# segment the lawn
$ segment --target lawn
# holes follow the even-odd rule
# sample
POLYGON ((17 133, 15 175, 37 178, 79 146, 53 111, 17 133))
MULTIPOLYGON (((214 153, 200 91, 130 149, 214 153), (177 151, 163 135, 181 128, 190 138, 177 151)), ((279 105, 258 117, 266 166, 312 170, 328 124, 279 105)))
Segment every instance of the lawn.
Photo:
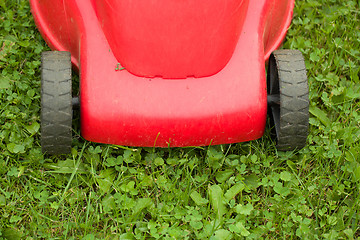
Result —
POLYGON ((300 50, 305 55, 310 87, 310 133, 307 146, 298 152, 277 152, 268 132, 259 140, 243 143, 208 147, 159 149, 155 148, 131 148, 86 142, 80 136, 78 123, 74 122, 74 135, 72 155, 56 157, 44 156, 41 152, 39 137, 40 119, 40 53, 49 49, 34 26, 27 0, 0 0, 0 182, 0 239, 219 239, 360 239, 360 84, 359 80, 360 60, 360 0, 300 0, 296 2, 293 21, 283 47, 300 50))

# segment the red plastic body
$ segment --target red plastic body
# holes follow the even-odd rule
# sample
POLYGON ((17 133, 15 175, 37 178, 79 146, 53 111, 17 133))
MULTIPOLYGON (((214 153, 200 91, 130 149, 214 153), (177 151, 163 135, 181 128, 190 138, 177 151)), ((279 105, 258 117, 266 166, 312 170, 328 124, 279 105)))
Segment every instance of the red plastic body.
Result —
POLYGON ((166 147, 174 147, 223 144, 253 140, 262 136, 265 128, 267 105, 265 63, 271 52, 281 44, 291 20, 295 0, 155 0, 149 1, 111 0, 30 0, 33 15, 41 34, 52 49, 71 52, 73 65, 80 71, 80 88, 81 133, 85 139, 96 142, 131 146, 166 147), (115 70, 119 64, 126 69, 115 70))

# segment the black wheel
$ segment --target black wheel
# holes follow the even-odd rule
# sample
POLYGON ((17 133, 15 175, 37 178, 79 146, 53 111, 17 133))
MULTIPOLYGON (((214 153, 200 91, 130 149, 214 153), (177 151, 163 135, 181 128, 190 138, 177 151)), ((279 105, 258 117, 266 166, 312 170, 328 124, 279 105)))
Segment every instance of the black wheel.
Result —
POLYGON ((309 123, 309 95, 308 82, 304 58, 301 52, 296 50, 277 50, 272 53, 269 60, 267 80, 268 106, 271 127, 273 136, 276 140, 278 150, 283 151, 288 151, 303 148, 306 144, 306 140, 308 135, 309 123))
POLYGON ((43 52, 41 60, 42 61, 41 70, 41 148, 44 153, 53 154, 66 154, 71 152, 72 134, 72 83, 71 77, 72 73, 71 64, 71 57, 69 52, 50 51, 52 52, 43 52))

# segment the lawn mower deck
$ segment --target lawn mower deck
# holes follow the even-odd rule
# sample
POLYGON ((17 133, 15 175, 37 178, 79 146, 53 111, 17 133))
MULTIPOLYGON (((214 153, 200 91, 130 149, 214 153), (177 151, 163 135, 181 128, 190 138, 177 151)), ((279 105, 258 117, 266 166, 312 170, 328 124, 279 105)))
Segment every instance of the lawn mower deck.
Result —
MULTIPOLYGON (((228 42, 235 41, 234 46, 226 47, 226 42, 219 42, 216 46, 212 46, 211 36, 199 36, 210 39, 203 44, 207 47, 192 56, 192 51, 201 48, 201 42, 194 46, 190 44, 179 50, 180 45, 173 51, 161 51, 161 47, 168 43, 158 33, 143 43, 153 48, 141 48, 141 39, 133 37, 138 32, 140 37, 149 36, 149 31, 140 31, 137 23, 131 30, 131 22, 118 22, 120 18, 108 18, 109 14, 114 14, 123 9, 119 7, 112 9, 109 5, 116 5, 119 1, 104 1, 100 0, 84 1, 79 0, 49 1, 30 0, 35 21, 46 42, 54 50, 70 52, 72 65, 80 73, 80 96, 81 134, 87 140, 102 143, 131 146, 158 147, 176 147, 223 144, 248 141, 260 138, 264 134, 268 105, 268 97, 265 64, 271 53, 281 44, 291 20, 294 0, 232 0, 233 5, 237 2, 242 9, 237 13, 226 8, 229 13, 237 16, 241 24, 230 25, 223 33, 228 36, 228 42), (211 47, 223 54, 212 56, 211 47), (230 34, 237 27, 241 28, 236 36, 230 34), (121 40, 117 39, 122 32, 126 32, 121 40), (119 28, 111 32, 110 26, 119 28), (207 67, 210 63, 215 61, 214 66, 207 67), (222 43, 225 47, 216 47, 222 43), (187 62, 189 58, 194 60, 187 62)), ((68 127, 58 134, 52 133, 53 140, 47 138, 43 142, 57 142, 56 135, 68 135, 68 127)), ((59 121, 43 125, 43 129, 63 124, 59 121)), ((187 30, 178 24, 179 35, 183 36, 187 30)), ((58 147, 51 143, 45 151, 51 152, 58 147)), ((182 19, 182 24, 197 24, 184 21, 184 15, 174 16, 182 19)), ((59 58, 59 62, 64 61, 70 61, 70 55, 59 58)), ((227 17, 221 25, 235 20, 227 17)), ((168 23, 164 22, 163 28, 152 30, 161 32, 168 23)), ((58 111, 60 107, 52 107, 49 112, 58 111)), ((281 97, 277 91, 275 98, 279 101, 281 97)), ((55 71, 61 76, 61 66, 55 71)), ((157 0, 158 4, 170 0, 157 0)), ((198 0, 186 0, 188 4, 198 0)), ((174 36, 175 28, 170 31, 174 36)), ((186 41, 185 37, 177 42, 186 41)), ((56 65, 56 62, 44 66, 56 65)), ((222 41, 216 36, 215 41, 222 41)), ((131 21, 133 16, 127 16, 131 21)), ((302 97, 306 100, 306 93, 302 97)))

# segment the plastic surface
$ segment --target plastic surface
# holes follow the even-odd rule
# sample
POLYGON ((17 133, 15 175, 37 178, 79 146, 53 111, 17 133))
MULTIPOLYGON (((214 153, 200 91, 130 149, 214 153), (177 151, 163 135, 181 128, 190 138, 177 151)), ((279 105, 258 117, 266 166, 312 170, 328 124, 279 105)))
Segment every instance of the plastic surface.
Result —
MULTIPOLYGON (((123 41, 115 39, 123 32, 122 23, 115 31, 105 28, 106 18, 103 12, 111 5, 116 10, 120 1, 100 0, 85 1, 77 0, 30 0, 33 14, 37 25, 44 38, 53 49, 71 52, 73 65, 79 69, 81 77, 80 89, 81 131, 84 138, 91 141, 122 145, 172 147, 221 144, 253 140, 262 136, 265 128, 267 105, 265 70, 265 63, 271 52, 281 44, 291 20, 294 0, 260 0, 228 1, 240 6, 239 12, 245 11, 244 15, 235 15, 232 22, 241 17, 238 23, 228 23, 229 30, 221 29, 229 34, 232 28, 234 36, 227 37, 224 43, 216 43, 209 53, 223 48, 227 54, 210 59, 206 53, 202 59, 196 49, 169 53, 164 50, 163 55, 181 61, 193 60, 183 67, 176 66, 169 61, 163 64, 169 68, 156 69, 157 64, 143 62, 136 58, 137 63, 133 66, 134 75, 127 70, 115 70, 120 60, 130 64, 132 56, 131 50, 124 54, 130 58, 122 60, 120 49, 128 47, 119 45, 123 41), (173 79, 138 77, 141 75, 170 77, 170 74, 175 74, 173 79), (214 65, 203 64, 202 67, 191 69, 191 65, 201 64, 209 60, 214 65), (183 77, 209 75, 205 77, 177 79, 183 77), (101 9, 100 4, 111 4, 101 9), (188 58, 192 54, 196 54, 196 58, 188 58), (237 26, 240 30, 238 37, 236 32, 237 26), (143 73, 141 67, 147 68, 143 73)), ((198 37, 193 32, 194 42, 201 45, 197 40, 202 39, 204 46, 211 46, 211 38, 206 32, 198 37)), ((226 13, 222 18, 215 22, 222 28, 229 17, 226 13)), ((198 14, 198 9, 194 5, 187 14, 198 14)), ((109 15, 114 14, 113 19, 122 18, 114 11, 109 15)), ((161 41, 154 43, 159 51, 161 41)), ((169 26, 164 20, 162 28, 169 26)), ((135 46, 141 46, 141 42, 134 42, 135 46)), ((204 24, 193 20, 192 24, 204 24)), ((179 25, 181 31, 187 31, 179 25)), ((191 0, 183 0, 189 4, 191 0)), ((131 30, 131 26, 125 26, 131 30)))
POLYGON ((110 1, 96 0, 96 9, 99 20, 113 52, 116 58, 122 66, 135 75, 148 77, 183 78, 190 76, 200 77, 212 75, 220 71, 230 59, 235 48, 246 16, 249 0, 184 0, 180 1, 168 0, 139 1, 123 0, 116 3, 110 1))

